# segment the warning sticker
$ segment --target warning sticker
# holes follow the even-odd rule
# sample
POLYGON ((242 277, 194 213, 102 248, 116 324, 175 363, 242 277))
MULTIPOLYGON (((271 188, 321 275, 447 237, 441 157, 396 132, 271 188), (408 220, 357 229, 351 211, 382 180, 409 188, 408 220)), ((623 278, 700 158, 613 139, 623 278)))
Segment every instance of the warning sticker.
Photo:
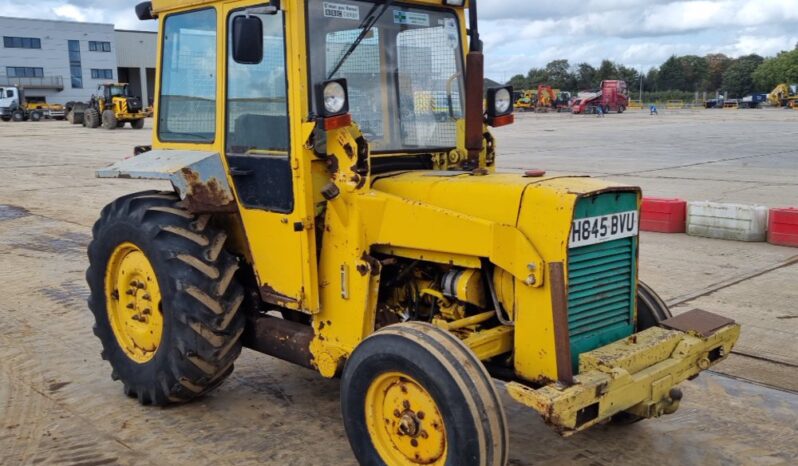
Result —
POLYGON ((324 17, 352 20, 360 20, 359 7, 351 5, 329 2, 323 2, 324 17))
POLYGON ((394 21, 395 24, 401 24, 415 26, 421 26, 428 27, 430 24, 429 14, 414 12, 408 12, 395 10, 393 11, 394 21))

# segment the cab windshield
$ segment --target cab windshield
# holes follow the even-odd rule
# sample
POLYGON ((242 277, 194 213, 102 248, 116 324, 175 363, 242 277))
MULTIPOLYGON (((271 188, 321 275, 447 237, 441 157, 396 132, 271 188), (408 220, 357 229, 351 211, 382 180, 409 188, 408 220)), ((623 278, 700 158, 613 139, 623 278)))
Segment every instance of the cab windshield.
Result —
MULTIPOLYGON (((462 43, 456 15, 450 10, 413 7, 397 3, 386 2, 309 0, 308 4, 309 38, 311 80, 315 87, 327 80, 345 78, 348 84, 350 112, 369 143, 373 152, 393 152, 449 149, 456 147, 457 121, 463 117, 463 94, 464 84, 462 43), (367 24, 382 13, 354 50, 350 50, 367 24)), ((316 101, 312 99, 315 114, 316 101)))
POLYGON ((127 96, 127 87, 125 86, 110 86, 109 91, 111 96, 113 97, 122 96, 122 97, 127 96))

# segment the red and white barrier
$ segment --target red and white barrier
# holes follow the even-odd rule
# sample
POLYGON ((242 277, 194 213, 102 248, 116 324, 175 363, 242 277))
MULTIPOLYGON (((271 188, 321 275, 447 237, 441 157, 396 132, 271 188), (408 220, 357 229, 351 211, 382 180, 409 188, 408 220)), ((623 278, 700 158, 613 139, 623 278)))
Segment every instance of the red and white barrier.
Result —
POLYGON ((667 233, 684 233, 686 229, 686 201, 679 199, 649 198, 644 198, 641 207, 640 230, 645 231, 667 233))
POLYGON ((787 246, 798 247, 798 209, 794 208, 775 208, 770 210, 768 226, 768 242, 772 244, 787 246))

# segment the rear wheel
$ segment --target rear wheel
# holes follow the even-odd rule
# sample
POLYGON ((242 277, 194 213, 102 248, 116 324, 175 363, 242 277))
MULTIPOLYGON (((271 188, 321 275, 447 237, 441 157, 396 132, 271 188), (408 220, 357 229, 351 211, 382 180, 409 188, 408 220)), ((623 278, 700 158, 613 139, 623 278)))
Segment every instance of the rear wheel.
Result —
POLYGON ((117 128, 123 128, 125 124, 125 122, 123 121, 118 121, 116 125, 117 128))
POLYGON ((498 393, 483 365, 461 341, 449 333, 428 324, 406 323, 385 327, 365 340, 356 348, 344 369, 341 387, 342 412, 349 442, 360 464, 401 466, 424 465, 503 465, 507 463, 508 437, 505 417, 498 393))
POLYGON ((125 393, 138 398, 140 403, 162 405, 172 402, 184 402, 205 394, 220 384, 233 370, 233 364, 241 349, 240 337, 244 327, 244 316, 239 310, 244 297, 243 289, 234 276, 238 267, 236 259, 223 249, 227 235, 209 225, 209 215, 196 216, 182 209, 173 193, 145 192, 122 197, 105 207, 93 230, 93 239, 89 246, 89 268, 86 275, 90 290, 89 306, 95 317, 94 333, 102 342, 102 357, 111 363, 113 380, 122 380, 125 393))
POLYGON ((30 120, 36 122, 40 121, 42 119, 43 115, 41 112, 37 111, 32 111, 30 114, 30 120))
POLYGON ((131 123, 131 127, 134 129, 142 129, 144 126, 144 120, 145 119, 141 118, 140 119, 132 120, 131 123))
POLYGON ((118 123, 117 119, 113 110, 104 110, 102 113, 102 124, 103 128, 110 130, 118 128, 118 123))

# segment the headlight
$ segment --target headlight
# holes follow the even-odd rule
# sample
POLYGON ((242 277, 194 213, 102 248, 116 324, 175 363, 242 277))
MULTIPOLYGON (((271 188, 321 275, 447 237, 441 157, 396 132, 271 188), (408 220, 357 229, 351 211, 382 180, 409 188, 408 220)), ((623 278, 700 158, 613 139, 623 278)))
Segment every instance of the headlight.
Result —
POLYGON ((324 83, 322 100, 323 108, 326 116, 330 116, 344 113, 348 111, 347 99, 346 80, 335 80, 324 83))
POLYGON ((513 103, 512 98, 513 94, 513 90, 512 86, 504 86, 506 87, 492 88, 487 90, 487 124, 494 127, 504 126, 513 123, 514 119, 513 113, 513 103))
POLYGON ((502 88, 497 91, 495 95, 495 99, 494 103, 495 111, 497 115, 501 115, 507 113, 511 106, 511 94, 507 88, 502 88))

